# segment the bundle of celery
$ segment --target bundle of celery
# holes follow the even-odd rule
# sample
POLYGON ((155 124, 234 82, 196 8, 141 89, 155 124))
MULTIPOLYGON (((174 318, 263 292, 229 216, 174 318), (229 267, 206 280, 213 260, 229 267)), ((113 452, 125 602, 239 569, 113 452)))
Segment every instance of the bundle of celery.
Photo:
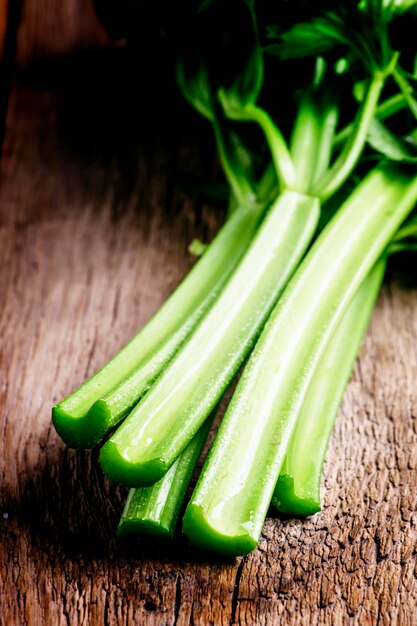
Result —
POLYGON ((248 0, 232 0, 225 8, 221 2, 205 2, 187 21, 188 35, 179 37, 177 79, 184 96, 212 125, 219 158, 230 189, 229 215, 223 227, 185 279, 148 324, 106 366, 52 410, 55 427, 68 446, 91 447, 105 441, 100 452, 101 467, 111 479, 132 487, 119 527, 119 534, 149 532, 172 536, 190 478, 201 452, 215 407, 243 363, 249 359, 226 412, 184 516, 184 531, 194 545, 231 554, 246 554, 257 543, 270 502, 285 513, 309 515, 320 509, 320 479, 323 461, 336 414, 381 284, 388 253, 415 247, 416 221, 408 218, 417 202, 417 153, 413 128, 417 112, 412 73, 405 70, 415 52, 405 39, 399 50, 395 42, 395 24, 405 10, 413 10, 414 2, 350 1, 299 24, 280 14, 288 29, 269 26, 267 55, 261 47, 263 13, 248 0), (263 79, 271 68, 278 72, 294 66, 301 81, 294 85, 295 116, 279 106, 263 79), (276 125, 273 115, 285 118, 283 131, 276 125), (346 94, 353 94, 346 108, 346 94))

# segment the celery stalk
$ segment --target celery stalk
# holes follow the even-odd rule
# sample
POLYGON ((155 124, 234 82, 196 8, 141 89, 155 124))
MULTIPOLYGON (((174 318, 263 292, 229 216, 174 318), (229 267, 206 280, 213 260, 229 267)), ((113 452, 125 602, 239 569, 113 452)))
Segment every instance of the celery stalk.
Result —
POLYGON ((203 256, 195 265, 183 281, 158 311, 130 342, 111 360, 78 389, 53 408, 53 423, 59 435, 71 447, 89 448, 97 444, 110 429, 114 428, 146 392, 216 298, 249 245, 265 210, 265 205, 242 207, 233 214, 219 232, 203 256))
POLYGON ((201 454, 212 420, 208 419, 199 430, 182 453, 168 471, 163 478, 153 485, 130 490, 119 524, 117 533, 120 538, 134 535, 149 534, 172 538, 174 533, 180 509, 184 499, 193 472, 201 454))
POLYGON ((318 158, 318 151, 321 146, 321 138, 323 127, 323 121, 320 116, 315 102, 308 90, 302 99, 298 109, 291 137, 290 148, 291 157, 295 168, 295 179, 297 182, 297 188, 300 192, 307 193, 311 185, 315 175, 318 158))
POLYGON ((301 259, 315 231, 319 215, 319 204, 316 199, 286 190, 279 196, 262 223, 250 247, 221 294, 186 343, 143 399, 101 449, 100 459, 103 470, 113 480, 132 486, 154 483, 162 477, 189 442, 215 406, 252 347, 273 306, 301 259))
POLYGON ((184 517, 184 530, 191 542, 204 548, 235 555, 245 554, 256 546, 283 462, 289 441, 315 368, 355 293, 417 200, 417 177, 402 166, 388 164, 374 169, 356 189, 316 240, 272 314, 251 356, 230 403, 184 517))
POLYGON ((320 483, 325 456, 339 408, 357 356, 372 314, 385 271, 386 261, 385 256, 375 265, 358 290, 318 364, 308 388, 296 425, 291 437, 272 500, 273 505, 280 511, 287 514, 304 516, 311 515, 320 510, 320 483))

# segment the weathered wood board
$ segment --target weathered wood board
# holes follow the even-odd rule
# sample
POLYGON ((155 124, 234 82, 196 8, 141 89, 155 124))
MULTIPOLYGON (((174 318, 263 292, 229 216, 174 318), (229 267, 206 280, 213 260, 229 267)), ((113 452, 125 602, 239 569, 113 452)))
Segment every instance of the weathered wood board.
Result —
MULTIPOLYGON (((74 61, 46 61, 22 74, 18 70, 8 109, 0 185, 0 625, 11 625, 206 624, 417 624, 416 502, 417 492, 417 288, 392 281, 384 288, 332 438, 325 473, 323 511, 307 521, 268 518, 258 550, 241 560, 208 562, 191 552, 182 538, 173 546, 118 546, 113 538, 125 491, 110 486, 102 477, 95 454, 67 450, 51 427, 49 408, 112 355, 156 309, 193 262, 186 249, 193 236, 210 239, 221 221, 219 206, 207 204, 178 183, 186 175, 199 175, 211 166, 211 145, 207 146, 205 129, 186 115, 177 127, 142 109, 139 122, 132 121, 132 110, 122 104, 129 97, 118 74, 117 61, 103 72, 104 57, 86 53, 74 61)), ((29 16, 36 12, 32 3, 26 7, 19 40, 25 62, 36 47, 29 16)), ((70 1, 61 4, 70 12, 70 1)), ((74 48, 67 42, 64 52, 74 48)))

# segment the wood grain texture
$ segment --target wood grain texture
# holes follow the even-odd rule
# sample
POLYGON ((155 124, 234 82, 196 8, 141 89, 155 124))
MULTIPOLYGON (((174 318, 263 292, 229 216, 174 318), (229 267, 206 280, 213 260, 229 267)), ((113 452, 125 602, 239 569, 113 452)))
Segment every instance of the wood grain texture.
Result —
POLYGON ((54 56, 64 56, 70 54, 79 49, 91 49, 111 44, 109 38, 99 22, 94 12, 92 0, 30 0, 11 0, 23 3, 22 21, 19 32, 18 53, 17 61, 19 65, 24 66, 29 65, 36 59, 54 56))
POLYGON ((8 0, 0 0, 0 63, 2 59, 4 54, 5 41, 7 26, 7 16, 9 3, 8 0))
POLYGON ((109 358, 154 311, 192 264, 186 248, 193 236, 210 239, 222 219, 218 206, 207 204, 178 184, 211 168, 211 147, 205 129, 185 108, 163 116, 159 94, 148 107, 133 99, 118 52, 114 61, 104 53, 44 64, 16 81, 9 106, 2 162, 0 197, 0 626, 138 624, 151 625, 268 625, 417 624, 417 480, 417 290, 392 281, 383 290, 332 439, 325 470, 323 511, 306 521, 268 518, 258 550, 237 561, 205 560, 191 551, 182 537, 173 545, 117 545, 113 537, 126 491, 110 486, 99 470, 96 453, 69 451, 51 428, 50 407, 109 358))

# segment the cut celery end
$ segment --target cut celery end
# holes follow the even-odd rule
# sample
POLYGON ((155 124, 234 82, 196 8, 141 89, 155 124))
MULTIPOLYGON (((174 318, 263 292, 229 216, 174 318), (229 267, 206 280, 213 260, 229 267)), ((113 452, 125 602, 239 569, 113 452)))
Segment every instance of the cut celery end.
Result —
POLYGON ((197 324, 205 312, 213 303, 246 250, 262 218, 266 205, 240 206, 220 230, 204 255, 159 310, 127 345, 79 388, 64 399, 55 407, 53 420, 61 437, 70 447, 92 447, 97 444, 107 431, 115 426, 137 402, 159 375, 197 324), (101 417, 94 414, 101 411, 101 404, 92 409, 95 402, 106 400, 111 417, 107 415, 108 428, 103 431, 101 417), (96 424, 100 429, 94 431, 96 424))
POLYGON ((121 457, 130 461, 133 473, 150 458, 163 458, 169 467, 185 448, 216 405, 251 349, 277 299, 300 261, 314 234, 319 216, 319 202, 315 199, 296 192, 284 191, 270 209, 245 255, 214 304, 143 399, 111 437, 110 442, 118 448, 121 457))
POLYGON ((159 535, 163 534, 168 537, 173 537, 181 507, 183 503, 191 477, 200 456, 211 425, 212 419, 208 419, 182 453, 160 481, 150 486, 130 490, 125 505, 120 522, 121 533, 139 534, 143 533, 159 535))
POLYGON ((184 467, 180 467, 181 456, 160 481, 152 485, 130 490, 125 505, 119 524, 120 533, 139 534, 143 533, 159 535, 163 534, 168 537, 173 537, 180 506, 188 483, 185 478, 186 485, 181 484, 181 475, 184 475, 184 467))
POLYGON ((276 509, 285 514, 304 517, 313 515, 321 510, 320 501, 320 491, 313 490, 317 492, 313 494, 312 491, 307 495, 303 494, 297 494, 294 489, 294 481, 292 477, 285 474, 281 474, 277 482, 272 502, 276 509))
POLYGON ((105 402, 98 401, 87 413, 79 417, 75 417, 63 409, 60 404, 52 408, 52 421, 57 432, 66 445, 71 448, 92 448, 102 439, 111 426, 112 417, 105 402))
POLYGON ((100 462, 103 472, 113 481, 131 487, 138 487, 152 485, 160 480, 170 468, 163 460, 159 458, 150 459, 141 463, 134 463, 120 454, 119 449, 112 441, 108 441, 101 449, 100 454, 100 462))
POLYGON ((170 541, 173 537, 174 533, 172 528, 165 527, 161 522, 147 519, 125 519, 121 518, 117 531, 117 537, 122 540, 143 535, 157 536, 170 541))
POLYGON ((325 455, 341 402, 372 313, 385 271, 386 259, 384 254, 362 283, 330 340, 328 345, 317 365, 305 396, 299 416, 288 446, 284 466, 276 486, 272 502, 279 510, 287 514, 302 515, 310 515, 311 503, 315 501, 320 507, 320 483, 325 455))
POLYGON ((183 522, 183 530, 192 545, 204 552, 209 552, 213 551, 231 556, 244 556, 253 550, 257 544, 257 538, 252 536, 249 532, 243 530, 241 534, 228 535, 221 532, 212 524, 208 520, 204 514, 201 506, 191 502, 188 506, 184 515, 183 522))
POLYGON ((216 519, 216 527, 231 535, 239 535, 249 519, 253 527, 249 532, 258 538, 273 494, 307 389, 318 363, 357 290, 403 221, 413 208, 417 199, 417 179, 404 168, 390 165, 380 166, 372 171, 349 198, 314 243, 269 319, 241 377, 216 436, 191 500, 202 508, 202 519, 216 519))

